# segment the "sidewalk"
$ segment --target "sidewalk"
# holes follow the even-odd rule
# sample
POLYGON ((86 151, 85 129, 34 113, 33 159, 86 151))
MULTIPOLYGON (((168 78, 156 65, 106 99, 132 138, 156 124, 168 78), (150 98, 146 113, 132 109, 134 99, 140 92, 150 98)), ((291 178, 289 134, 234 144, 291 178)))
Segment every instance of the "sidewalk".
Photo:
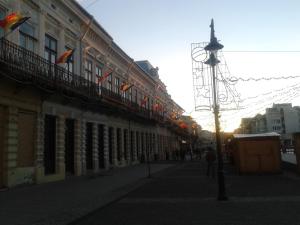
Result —
MULTIPOLYGON (((0 192, 0 220, 2 225, 47 225, 52 224, 58 225, 66 224, 76 219, 81 217, 94 210, 118 199, 134 189, 150 181, 147 177, 148 173, 146 164, 132 166, 118 169, 114 169, 95 176, 73 177, 63 181, 13 189, 6 191, 0 192)), ((155 173, 171 167, 176 166, 176 164, 158 163, 153 163, 151 166, 151 173, 155 173)))

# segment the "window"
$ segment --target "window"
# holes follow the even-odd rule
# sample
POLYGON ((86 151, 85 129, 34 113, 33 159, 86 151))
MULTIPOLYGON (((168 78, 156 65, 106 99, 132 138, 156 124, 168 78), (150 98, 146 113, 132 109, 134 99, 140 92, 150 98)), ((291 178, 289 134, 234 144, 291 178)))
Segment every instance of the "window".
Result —
POLYGON ((119 90, 120 86, 120 79, 116 77, 115 80, 114 88, 114 92, 118 94, 120 93, 120 88, 119 90))
MULTIPOLYGON (((70 56, 69 62, 64 65, 66 65, 66 69, 70 72, 73 73, 74 71, 74 54, 72 54, 71 58, 70 56)), ((66 46, 65 48, 66 50, 70 50, 72 49, 66 46)))
POLYGON ((46 35, 45 38, 45 59, 52 63, 55 63, 57 56, 57 40, 48 35, 46 35))
POLYGON ((110 75, 109 77, 108 75, 107 82, 107 89, 110 91, 112 91, 112 75, 110 75))
POLYGON ((86 79, 90 81, 92 81, 92 62, 88 60, 86 60, 85 63, 85 74, 84 72, 85 76, 85 80, 86 79))
POLYGON ((35 45, 36 39, 34 38, 35 34, 35 30, 33 26, 27 23, 25 23, 21 25, 19 30, 20 34, 20 45, 25 48, 29 50, 34 52, 35 48, 35 45))
MULTIPOLYGON (((98 83, 98 80, 101 76, 102 78, 102 68, 100 66, 96 66, 96 72, 95 70, 96 74, 95 79, 95 83, 98 83)), ((99 83, 100 85, 102 84, 100 83, 99 83)))

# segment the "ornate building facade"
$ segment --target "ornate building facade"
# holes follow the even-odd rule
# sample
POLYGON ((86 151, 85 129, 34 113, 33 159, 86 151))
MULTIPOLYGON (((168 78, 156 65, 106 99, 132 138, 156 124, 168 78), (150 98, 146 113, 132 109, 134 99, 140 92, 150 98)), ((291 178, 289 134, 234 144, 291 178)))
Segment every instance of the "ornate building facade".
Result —
MULTIPOLYGON (((13 32, 1 39, 0 46, 0 187, 11 187, 22 184, 41 183, 62 180, 67 176, 78 176, 90 173, 94 173, 114 167, 121 167, 150 160, 159 160, 172 159, 172 153, 178 150, 180 140, 187 135, 187 130, 182 130, 172 118, 172 113, 179 113, 184 110, 172 100, 158 74, 158 70, 145 60, 136 62, 125 53, 99 23, 74 0, 0 0, 0 17, 3 18, 13 12, 19 12, 23 15, 30 16, 29 20, 13 32), (55 63, 59 56, 70 48, 75 52, 67 63, 59 65, 55 63), (121 87, 123 81, 134 86, 123 92, 121 87), (146 62, 147 68, 145 69, 142 62, 146 62)), ((0 35, 6 35, 2 29, 0 35)))

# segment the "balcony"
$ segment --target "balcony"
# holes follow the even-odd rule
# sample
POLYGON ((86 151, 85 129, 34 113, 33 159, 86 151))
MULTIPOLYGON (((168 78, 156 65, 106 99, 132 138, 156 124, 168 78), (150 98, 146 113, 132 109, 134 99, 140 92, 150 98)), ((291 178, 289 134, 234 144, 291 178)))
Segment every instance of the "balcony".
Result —
POLYGON ((38 55, 5 39, 0 39, 0 75, 19 83, 33 86, 47 92, 58 94, 65 98, 74 98, 83 101, 87 106, 90 104, 97 110, 109 109, 109 112, 123 113, 124 112, 135 118, 137 116, 143 119, 155 120, 157 122, 162 121, 161 117, 153 112, 122 96, 96 84, 82 77, 70 72, 58 65, 51 63, 38 55))

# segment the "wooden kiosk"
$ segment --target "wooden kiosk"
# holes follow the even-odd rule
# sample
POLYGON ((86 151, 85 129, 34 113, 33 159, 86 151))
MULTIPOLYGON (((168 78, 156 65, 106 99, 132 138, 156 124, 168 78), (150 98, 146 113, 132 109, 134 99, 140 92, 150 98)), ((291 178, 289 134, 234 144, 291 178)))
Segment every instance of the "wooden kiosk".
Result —
POLYGON ((254 134, 234 134, 233 139, 231 144, 234 161, 239 173, 243 174, 250 173, 277 173, 281 171, 280 141, 280 135, 274 132, 270 133, 254 134))

